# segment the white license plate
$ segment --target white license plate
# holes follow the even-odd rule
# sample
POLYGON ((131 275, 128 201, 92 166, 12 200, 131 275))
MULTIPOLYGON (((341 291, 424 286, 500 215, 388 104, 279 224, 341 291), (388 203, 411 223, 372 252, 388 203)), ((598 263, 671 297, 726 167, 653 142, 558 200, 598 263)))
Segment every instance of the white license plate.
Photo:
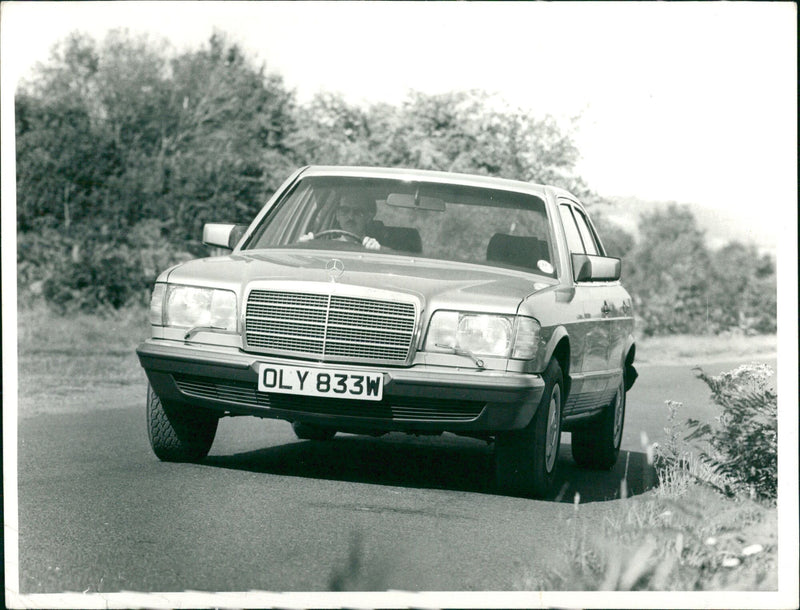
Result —
POLYGON ((383 375, 379 373, 358 373, 343 370, 307 368, 303 367, 259 363, 258 369, 258 391, 322 397, 347 398, 352 399, 381 401, 383 388, 383 375))

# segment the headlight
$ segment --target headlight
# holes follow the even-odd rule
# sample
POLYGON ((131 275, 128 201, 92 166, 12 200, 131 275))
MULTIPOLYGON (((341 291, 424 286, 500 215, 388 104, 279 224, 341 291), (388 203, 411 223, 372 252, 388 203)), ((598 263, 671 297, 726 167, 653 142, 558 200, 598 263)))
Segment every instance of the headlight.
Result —
POLYGON ((227 290, 174 285, 156 284, 151 301, 150 320, 152 324, 159 325, 190 328, 205 327, 229 331, 237 331, 237 306, 235 293, 227 290))
POLYGON ((465 313, 453 311, 437 311, 431 319, 424 350, 432 352, 443 352, 462 351, 479 356, 489 356, 524 359, 533 358, 538 348, 540 324, 534 319, 520 316, 511 316, 465 313))

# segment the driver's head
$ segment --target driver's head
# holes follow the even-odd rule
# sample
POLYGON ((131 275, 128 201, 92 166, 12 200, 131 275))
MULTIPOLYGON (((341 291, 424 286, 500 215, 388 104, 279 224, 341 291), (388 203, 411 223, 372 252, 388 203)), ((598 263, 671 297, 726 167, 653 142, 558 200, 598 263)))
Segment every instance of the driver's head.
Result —
POLYGON ((339 204, 336 211, 336 219, 340 228, 360 236, 365 235, 367 223, 372 220, 376 212, 376 203, 373 197, 360 193, 344 193, 341 197, 339 204))

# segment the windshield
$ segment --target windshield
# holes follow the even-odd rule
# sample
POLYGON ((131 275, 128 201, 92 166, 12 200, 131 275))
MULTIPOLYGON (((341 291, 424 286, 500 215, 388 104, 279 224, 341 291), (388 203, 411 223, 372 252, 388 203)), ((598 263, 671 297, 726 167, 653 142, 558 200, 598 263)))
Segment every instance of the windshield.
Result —
POLYGON ((244 246, 245 250, 280 247, 347 250, 373 250, 378 253, 405 254, 430 258, 526 269, 553 276, 552 242, 544 202, 534 195, 503 190, 427 182, 345 177, 308 177, 298 182, 289 194, 268 213, 244 246))

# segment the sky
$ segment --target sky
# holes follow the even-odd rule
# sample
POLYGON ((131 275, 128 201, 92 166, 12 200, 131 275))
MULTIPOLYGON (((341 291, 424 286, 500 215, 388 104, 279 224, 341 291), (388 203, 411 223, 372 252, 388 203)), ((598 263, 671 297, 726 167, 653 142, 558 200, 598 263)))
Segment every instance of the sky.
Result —
POLYGON ((755 232, 777 238, 775 214, 797 206, 797 125, 796 8, 794 3, 475 3, 153 2, 5 2, 2 17, 3 70, 12 82, 30 75, 35 62, 47 60, 52 45, 76 29, 101 40, 112 27, 166 38, 176 50, 198 48, 217 29, 227 34, 269 70, 280 73, 302 102, 318 91, 340 92, 352 103, 401 102, 411 89, 429 93, 483 88, 536 115, 551 114, 567 127, 575 116, 575 140, 582 155, 577 170, 598 194, 701 204, 735 214, 755 232))

